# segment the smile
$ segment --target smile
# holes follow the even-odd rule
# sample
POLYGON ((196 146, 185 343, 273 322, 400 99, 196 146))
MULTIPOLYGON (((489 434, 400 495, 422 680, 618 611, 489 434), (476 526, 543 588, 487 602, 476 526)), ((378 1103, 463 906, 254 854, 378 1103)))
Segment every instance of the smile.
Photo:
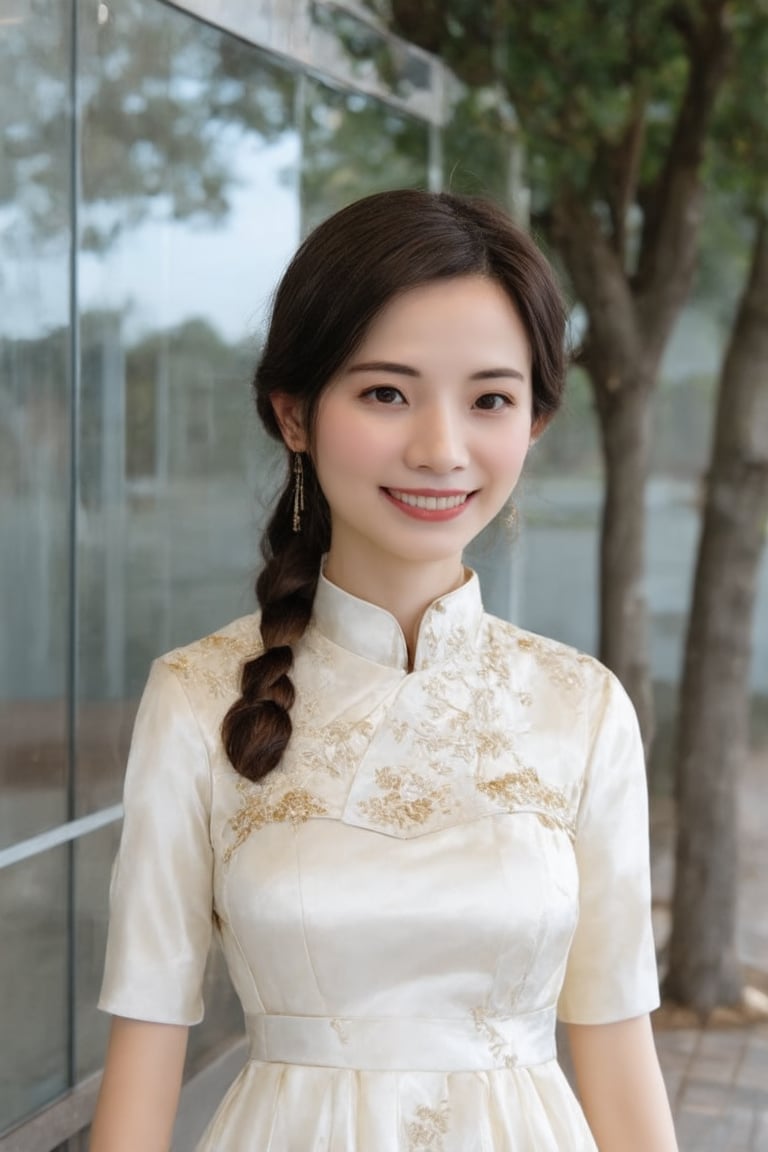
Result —
POLYGON ((386 489, 389 495, 401 502, 411 507, 432 511, 454 509, 464 504, 470 493, 464 493, 450 496, 418 495, 392 489, 386 489))
POLYGON ((437 523, 453 520, 463 516, 475 493, 471 492, 459 493, 455 492, 449 495, 420 494, 393 489, 381 488, 382 493, 392 506, 408 517, 424 523, 430 522, 437 523))

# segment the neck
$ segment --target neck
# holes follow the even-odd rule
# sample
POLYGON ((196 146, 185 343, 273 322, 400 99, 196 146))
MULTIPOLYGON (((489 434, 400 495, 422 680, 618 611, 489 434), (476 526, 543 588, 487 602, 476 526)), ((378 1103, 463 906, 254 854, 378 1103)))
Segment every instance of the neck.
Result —
POLYGON ((327 579, 337 586, 357 597, 384 609, 397 619, 406 641, 410 665, 413 664, 420 622, 427 608, 438 598, 460 587, 466 581, 466 572, 460 558, 430 562, 394 562, 390 559, 374 564, 360 564, 354 559, 335 553, 332 547, 326 561, 324 572, 327 579))

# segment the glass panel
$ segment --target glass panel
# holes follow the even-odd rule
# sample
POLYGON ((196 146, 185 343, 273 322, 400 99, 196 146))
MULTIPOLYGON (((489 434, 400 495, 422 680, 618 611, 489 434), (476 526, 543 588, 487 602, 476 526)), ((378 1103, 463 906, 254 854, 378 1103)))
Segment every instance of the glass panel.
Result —
POLYGON ((99 1069, 103 1062, 110 1017, 96 1008, 103 972, 108 916, 109 883, 112 863, 118 847, 121 825, 117 822, 76 841, 73 846, 75 929, 74 955, 75 1003, 74 1021, 76 1078, 80 1080, 99 1069))
POLYGON ((299 238, 297 179, 299 143, 293 124, 294 80, 250 47, 153 0, 128 0, 99 24, 93 4, 82 5, 84 121, 83 154, 83 245, 80 256, 82 355, 78 548, 80 697, 78 717, 78 812, 115 802, 120 793, 132 716, 152 657, 191 640, 253 609, 252 582, 257 558, 254 495, 262 496, 272 455, 254 435, 249 383, 258 349, 262 316, 272 288, 299 238))
MULTIPOLYGON (((172 647, 192 641, 254 607, 253 580, 274 452, 255 428, 249 386, 272 288, 299 239, 298 134, 294 127, 295 80, 255 50, 154 0, 125 0, 118 9, 107 6, 99 23, 94 5, 82 3, 83 172, 82 243, 79 260, 82 364, 78 525, 79 663, 77 808, 80 815, 116 801, 121 791, 132 720, 151 659, 172 647)), ((95 1008, 103 962, 109 872, 119 833, 117 827, 90 837, 77 849, 77 1072, 83 1076, 101 1063, 107 1024, 95 1008)), ((242 1016, 219 955, 214 952, 206 976, 206 1021, 192 1033, 189 1067, 198 1067, 218 1044, 242 1031, 242 1016)))
POLYGON ((426 187, 428 178, 429 129, 425 123, 396 112, 380 102, 362 94, 338 91, 314 80, 307 80, 304 143, 302 170, 303 233, 307 232, 323 219, 348 203, 367 194, 399 187, 426 187))
POLYGON ((68 560, 70 383, 68 367, 69 267, 70 224, 69 205, 70 138, 67 110, 69 99, 69 4, 5 0, 0 23, 0 558, 0 603, 6 606, 0 617, 0 847, 59 823, 66 815, 67 752, 65 695, 68 627, 68 560))
POLYGON ((439 86, 433 83, 433 71, 436 66, 433 58, 403 40, 394 38, 385 31, 328 0, 310 0, 310 57, 312 62, 331 75, 361 87, 381 97, 389 97, 403 103, 411 113, 437 120, 439 113, 438 101, 439 86))
POLYGON ((0 921, 4 938, 0 950, 0 1016, 4 1036, 0 1048, 0 1133, 52 1100, 67 1088, 68 1028, 68 959, 67 942, 68 870, 69 846, 64 846, 0 871, 0 921))

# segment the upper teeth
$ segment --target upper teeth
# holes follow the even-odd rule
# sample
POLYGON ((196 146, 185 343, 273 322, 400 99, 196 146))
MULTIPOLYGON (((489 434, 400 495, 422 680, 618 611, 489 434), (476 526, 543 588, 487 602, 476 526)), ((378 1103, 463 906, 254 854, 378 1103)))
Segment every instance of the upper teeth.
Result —
POLYGON ((456 507, 464 503, 467 498, 467 494, 441 497, 416 495, 395 490, 390 490, 391 494, 397 499, 411 506, 431 510, 443 510, 456 507))

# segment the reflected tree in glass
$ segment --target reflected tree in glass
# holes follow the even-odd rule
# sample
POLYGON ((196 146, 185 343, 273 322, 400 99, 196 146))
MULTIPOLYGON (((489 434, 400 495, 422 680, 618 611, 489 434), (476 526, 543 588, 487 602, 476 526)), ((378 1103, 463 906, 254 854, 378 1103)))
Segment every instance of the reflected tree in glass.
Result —
POLYGON ((424 122, 403 114, 381 102, 363 94, 342 92, 316 81, 307 81, 306 112, 303 138, 304 148, 302 162, 302 229, 305 234, 322 220, 353 200, 372 193, 400 187, 426 187, 428 180, 429 128, 424 122))

